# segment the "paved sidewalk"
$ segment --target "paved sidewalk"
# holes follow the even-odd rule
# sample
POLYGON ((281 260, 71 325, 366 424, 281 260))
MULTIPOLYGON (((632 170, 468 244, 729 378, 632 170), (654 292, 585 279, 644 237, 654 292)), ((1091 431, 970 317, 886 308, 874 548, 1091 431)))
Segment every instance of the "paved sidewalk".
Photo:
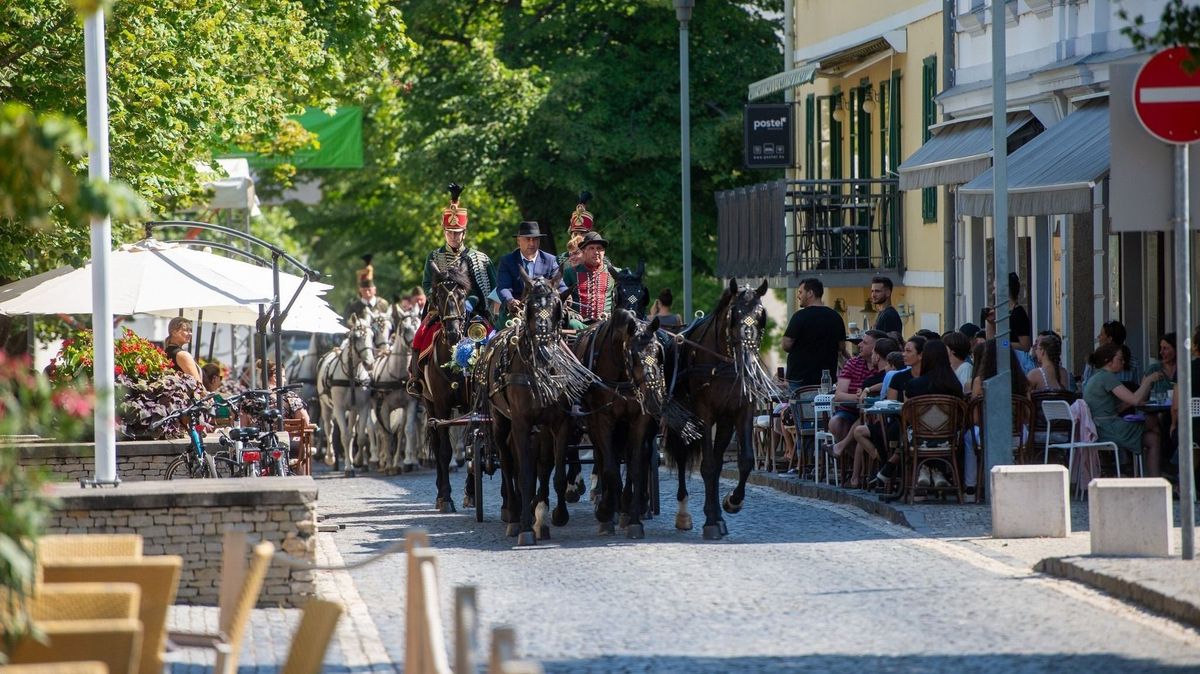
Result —
MULTIPOLYGON (((1034 570, 1081 582, 1196 627, 1200 627, 1200 560, 1186 561, 1177 558, 1181 548, 1181 538, 1179 502, 1174 502, 1174 528, 1176 559, 1091 557, 1087 502, 1071 501, 1072 536, 1061 539, 994 539, 990 537, 991 521, 990 505, 969 503, 960 505, 953 501, 907 504, 881 502, 876 494, 860 490, 851 490, 756 470, 750 477, 751 483, 767 486, 792 494, 855 506, 894 523, 909 527, 919 534, 964 546, 1010 564, 1017 563, 1034 570)), ((736 470, 725 469, 723 477, 736 479, 736 470)))
MULTIPOLYGON (((347 609, 341 618, 326 655, 323 672, 339 674, 394 674, 402 670, 401 663, 393 663, 388 656, 379 632, 353 582, 348 571, 314 571, 318 598, 339 602, 347 609)), ((299 622, 302 609, 260 608, 254 610, 246 633, 238 669, 240 673, 264 674, 276 672, 285 664, 293 633, 299 622)), ((169 629, 210 632, 217 631, 218 607, 175 605, 169 613, 169 629)), ((183 649, 166 654, 167 670, 171 674, 210 674, 215 659, 210 652, 197 649, 183 649)), ((343 566, 344 562, 333 539, 333 534, 318 533, 317 564, 323 566, 343 566)), ((388 637, 402 640, 402 633, 388 637)))

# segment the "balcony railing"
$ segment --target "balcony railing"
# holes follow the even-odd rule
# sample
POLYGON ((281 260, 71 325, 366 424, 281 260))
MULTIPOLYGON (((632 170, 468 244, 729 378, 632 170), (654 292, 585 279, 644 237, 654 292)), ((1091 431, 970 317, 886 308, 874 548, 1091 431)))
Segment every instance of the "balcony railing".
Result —
POLYGON ((717 193, 719 240, 717 272, 723 276, 765 276, 822 274, 829 273, 855 277, 854 283, 875 274, 903 272, 902 245, 902 195, 895 180, 807 180, 803 181, 777 181, 717 193))

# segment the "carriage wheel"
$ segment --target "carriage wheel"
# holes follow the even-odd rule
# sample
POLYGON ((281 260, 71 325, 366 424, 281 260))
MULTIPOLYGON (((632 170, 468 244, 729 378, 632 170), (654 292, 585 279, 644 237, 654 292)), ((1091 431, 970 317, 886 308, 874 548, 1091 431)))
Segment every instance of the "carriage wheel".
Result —
POLYGON ((478 422, 472 422, 468 428, 468 435, 472 451, 472 470, 473 474, 476 518, 477 522, 484 522, 483 493, 484 432, 478 427, 478 422))
POLYGON ((656 516, 660 515, 660 476, 661 454, 660 450, 662 435, 653 438, 650 460, 650 472, 649 476, 650 494, 650 501, 649 508, 651 513, 656 516))

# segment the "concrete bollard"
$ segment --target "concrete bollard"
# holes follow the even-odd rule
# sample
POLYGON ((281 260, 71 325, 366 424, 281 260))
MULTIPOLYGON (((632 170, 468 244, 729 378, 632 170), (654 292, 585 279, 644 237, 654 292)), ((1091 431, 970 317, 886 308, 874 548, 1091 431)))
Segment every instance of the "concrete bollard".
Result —
POLYGON ((1162 478, 1096 478, 1088 486, 1091 547, 1092 555, 1173 557, 1171 492, 1170 484, 1162 478))
POLYGON ((1068 537, 1071 532, 1069 497, 1069 472, 1063 465, 1052 464, 1048 465, 1006 465, 993 467, 991 474, 991 488, 992 538, 1068 537))

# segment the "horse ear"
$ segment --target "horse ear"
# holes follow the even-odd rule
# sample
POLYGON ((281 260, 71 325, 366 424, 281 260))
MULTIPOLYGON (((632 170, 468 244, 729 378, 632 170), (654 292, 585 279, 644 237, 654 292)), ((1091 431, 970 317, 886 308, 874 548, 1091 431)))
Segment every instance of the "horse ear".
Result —
POLYGON ((518 264, 518 270, 520 274, 521 278, 526 289, 532 284, 532 279, 522 266, 518 264))
POLYGON ((645 259, 639 259, 637 275, 640 278, 644 276, 645 268, 645 259))
POLYGON ((438 266, 436 262, 431 259, 429 263, 432 270, 434 274, 434 278, 439 278, 443 273, 439 266, 438 266))
MULTIPOLYGON (((627 336, 632 337, 636 333, 637 325, 636 321, 627 319, 632 317, 631 316, 626 318, 626 332, 627 336)), ((621 313, 629 313, 624 310, 621 310, 621 313)))
POLYGON ((568 288, 558 293, 560 301, 564 303, 568 301, 571 296, 572 290, 568 288))
POLYGON ((761 297, 765 295, 768 289, 768 281, 764 278, 760 286, 755 291, 758 296, 761 297))
POLYGON ((730 276, 728 284, 728 291, 732 294, 736 294, 738 291, 738 286, 736 278, 730 276))
POLYGON ((554 274, 550 280, 553 287, 557 288, 562 279, 565 270, 564 265, 558 265, 556 269, 554 274))
POLYGON ((658 331, 660 327, 660 320, 658 316, 655 316, 650 323, 648 327, 649 332, 653 333, 658 331))

